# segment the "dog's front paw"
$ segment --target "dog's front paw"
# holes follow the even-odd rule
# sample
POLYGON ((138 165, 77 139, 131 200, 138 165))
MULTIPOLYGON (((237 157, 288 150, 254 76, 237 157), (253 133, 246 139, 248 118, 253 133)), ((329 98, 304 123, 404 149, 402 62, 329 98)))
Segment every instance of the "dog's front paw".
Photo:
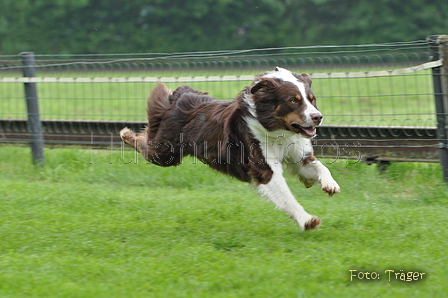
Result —
POLYGON ((120 136, 123 142, 129 145, 133 146, 134 141, 135 137, 135 136, 134 132, 126 127, 120 131, 120 136))
POLYGON ((340 192, 340 187, 336 181, 332 178, 328 179, 326 179, 321 181, 322 190, 327 193, 330 195, 328 196, 332 196, 335 194, 340 192))
POLYGON ((320 219, 318 217, 314 216, 312 216, 309 220, 305 222, 303 229, 304 230, 317 229, 320 224, 320 219))

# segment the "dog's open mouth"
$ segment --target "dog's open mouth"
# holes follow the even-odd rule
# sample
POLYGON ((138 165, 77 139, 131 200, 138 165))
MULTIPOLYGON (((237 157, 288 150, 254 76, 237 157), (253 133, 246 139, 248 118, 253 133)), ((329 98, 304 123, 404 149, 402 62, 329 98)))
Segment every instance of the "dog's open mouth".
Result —
POLYGON ((316 128, 314 127, 304 127, 297 123, 291 123, 290 126, 292 131, 297 132, 295 133, 300 133, 302 136, 310 138, 314 137, 316 134, 316 128))

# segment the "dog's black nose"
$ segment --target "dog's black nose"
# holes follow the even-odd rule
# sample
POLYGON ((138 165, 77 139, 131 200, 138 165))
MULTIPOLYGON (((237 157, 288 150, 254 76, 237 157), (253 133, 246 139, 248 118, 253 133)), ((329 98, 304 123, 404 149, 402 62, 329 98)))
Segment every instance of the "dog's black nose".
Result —
POLYGON ((322 114, 318 112, 316 113, 314 113, 310 114, 310 116, 313 122, 317 125, 321 123, 323 118, 322 114))

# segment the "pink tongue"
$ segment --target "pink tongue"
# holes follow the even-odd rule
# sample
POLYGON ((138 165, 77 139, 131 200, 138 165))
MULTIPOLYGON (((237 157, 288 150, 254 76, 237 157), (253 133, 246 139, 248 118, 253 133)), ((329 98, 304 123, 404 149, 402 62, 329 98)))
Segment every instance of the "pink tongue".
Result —
POLYGON ((307 134, 305 135, 311 136, 309 137, 315 136, 316 132, 315 128, 311 127, 313 128, 302 128, 302 130, 307 134))

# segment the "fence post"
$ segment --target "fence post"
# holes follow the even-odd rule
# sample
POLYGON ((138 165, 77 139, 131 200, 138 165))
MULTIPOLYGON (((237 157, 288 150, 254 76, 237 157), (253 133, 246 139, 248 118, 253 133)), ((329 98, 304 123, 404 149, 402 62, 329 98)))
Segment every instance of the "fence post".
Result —
POLYGON ((448 35, 434 35, 426 37, 430 47, 430 54, 433 61, 436 61, 442 58, 443 65, 438 67, 432 68, 432 73, 434 92, 435 103, 437 123, 437 138, 439 145, 439 155, 445 182, 448 182, 448 113, 448 35))
MULTIPOLYGON (((30 132, 30 142, 32 153, 32 159, 34 164, 44 165, 44 154, 43 149, 44 145, 42 129, 42 125, 41 123, 39 109, 37 92, 36 83, 24 83, 25 96, 26 100, 27 107, 28 121, 28 128, 30 132)), ((35 61, 33 52, 23 52, 19 54, 21 56, 23 69, 23 77, 35 77, 35 61)))

